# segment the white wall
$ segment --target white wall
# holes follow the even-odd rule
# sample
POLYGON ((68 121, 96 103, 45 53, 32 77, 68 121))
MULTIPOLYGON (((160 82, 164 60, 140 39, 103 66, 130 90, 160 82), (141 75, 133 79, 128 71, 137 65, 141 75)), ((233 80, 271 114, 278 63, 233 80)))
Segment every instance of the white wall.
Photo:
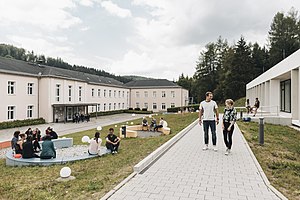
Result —
POLYGON ((0 113, 1 113, 0 117, 0 121, 11 121, 9 120, 8 119, 8 106, 15 106, 14 120, 19 119, 27 119, 27 107, 30 105, 34 106, 33 107, 33 117, 31 118, 36 118, 38 117, 37 110, 37 101, 38 97, 37 92, 37 78, 33 77, 17 75, 5 74, 1 73, 0 76, 0 88, 1 94, 0 113), (8 94, 8 81, 12 81, 15 82, 15 93, 11 95, 8 94), (27 87, 28 83, 33 83, 33 95, 27 94, 27 87))

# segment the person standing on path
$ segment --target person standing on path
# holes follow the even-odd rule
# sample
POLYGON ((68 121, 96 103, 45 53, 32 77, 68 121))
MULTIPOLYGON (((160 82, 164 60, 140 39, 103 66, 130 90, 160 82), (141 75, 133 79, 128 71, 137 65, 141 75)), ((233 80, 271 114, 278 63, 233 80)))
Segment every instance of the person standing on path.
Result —
POLYGON ((206 150, 208 149, 209 137, 208 133, 209 131, 209 127, 210 127, 212 135, 213 148, 214 152, 218 150, 216 146, 217 141, 216 130, 216 126, 219 122, 219 116, 218 107, 216 102, 212 100, 213 96, 212 92, 206 92, 206 99, 200 103, 199 110, 199 122, 200 126, 202 125, 202 121, 203 119, 204 139, 205 145, 202 150, 206 150))
POLYGON ((237 117, 237 113, 235 108, 233 107, 234 103, 235 102, 231 99, 227 99, 225 102, 225 106, 223 118, 222 123, 223 135, 225 144, 227 148, 225 155, 227 155, 230 153, 232 145, 232 137, 234 129, 234 125, 236 121, 237 117))

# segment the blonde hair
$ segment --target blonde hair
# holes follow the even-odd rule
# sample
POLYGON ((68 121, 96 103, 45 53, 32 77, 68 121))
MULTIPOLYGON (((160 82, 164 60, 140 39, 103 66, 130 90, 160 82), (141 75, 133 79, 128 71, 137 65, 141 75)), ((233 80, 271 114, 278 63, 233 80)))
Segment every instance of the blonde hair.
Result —
POLYGON ((234 101, 231 99, 226 99, 225 104, 227 104, 233 106, 234 105, 234 101))

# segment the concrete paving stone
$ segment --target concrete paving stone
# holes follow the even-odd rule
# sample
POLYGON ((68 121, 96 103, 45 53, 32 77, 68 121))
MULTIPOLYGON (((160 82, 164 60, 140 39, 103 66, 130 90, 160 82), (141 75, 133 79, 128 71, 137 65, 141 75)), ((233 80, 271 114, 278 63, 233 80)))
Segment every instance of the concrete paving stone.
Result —
POLYGON ((166 196, 162 199, 165 200, 180 200, 180 197, 172 196, 166 196))
POLYGON ((206 151, 202 151, 203 141, 203 129, 197 125, 192 129, 174 145, 147 170, 142 174, 140 174, 133 178, 112 196, 120 197, 120 194, 131 197, 135 196, 134 200, 140 198, 146 198, 143 196, 139 196, 139 193, 143 194, 144 191, 149 194, 148 199, 155 199, 159 198, 164 199, 202 199, 224 200, 228 199, 235 200, 246 200, 253 197, 257 198, 256 194, 260 194, 259 198, 264 197, 278 200, 271 191, 269 191, 260 175, 258 170, 243 140, 240 132, 236 128, 233 137, 233 152, 230 156, 225 156, 225 147, 223 141, 220 124, 217 131, 218 137, 218 152, 212 151, 210 143, 210 149, 206 151), (137 194, 128 192, 131 190, 137 194), (190 138, 194 138, 192 141, 190 138))
POLYGON ((220 197, 213 196, 209 195, 205 195, 205 198, 203 199, 208 200, 222 200, 222 198, 220 197))

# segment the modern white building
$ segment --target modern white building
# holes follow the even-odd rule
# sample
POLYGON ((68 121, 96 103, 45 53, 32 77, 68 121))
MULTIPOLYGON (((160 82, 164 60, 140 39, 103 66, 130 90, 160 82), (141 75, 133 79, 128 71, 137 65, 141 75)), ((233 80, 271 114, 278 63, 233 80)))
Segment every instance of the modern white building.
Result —
POLYGON ((279 124, 292 124, 300 126, 299 119, 300 121, 300 53, 300 49, 258 77, 246 85, 246 98, 250 100, 250 104, 253 105, 255 98, 259 98, 261 104, 262 110, 264 110, 277 113, 277 117, 273 117, 273 119, 269 119, 271 123, 273 122, 279 124))
MULTIPOLYGON (((0 96, 1 100, 0 107, 0 122, 5 121, 18 120, 34 118, 44 118, 46 122, 63 121, 72 121, 75 113, 84 114, 95 112, 126 109, 130 107, 135 108, 137 104, 131 100, 131 90, 130 83, 124 84, 114 79, 80 72, 42 65, 32 64, 22 61, 0 57, 0 96)), ((153 110, 155 111, 164 110, 174 105, 179 106, 186 105, 174 100, 168 100, 171 96, 167 98, 163 97, 164 101, 159 100, 159 94, 157 94, 157 104, 165 103, 165 109, 150 109, 153 107, 148 107, 148 110, 153 110)), ((159 88, 152 87, 153 90, 161 91, 158 85, 154 85, 159 88)), ((174 87, 176 93, 180 86, 174 87)), ((177 92, 175 97, 179 98, 181 96, 177 92)), ((171 81, 166 81, 173 84, 171 81)), ((164 90, 168 93, 170 91, 164 90)))
POLYGON ((133 108, 147 108, 148 110, 152 110, 156 112, 162 111, 166 111, 167 108, 174 107, 184 106, 188 105, 189 101, 189 94, 187 90, 179 86, 172 82, 165 79, 151 79, 145 80, 132 81, 124 85, 130 88, 130 106, 133 108))

